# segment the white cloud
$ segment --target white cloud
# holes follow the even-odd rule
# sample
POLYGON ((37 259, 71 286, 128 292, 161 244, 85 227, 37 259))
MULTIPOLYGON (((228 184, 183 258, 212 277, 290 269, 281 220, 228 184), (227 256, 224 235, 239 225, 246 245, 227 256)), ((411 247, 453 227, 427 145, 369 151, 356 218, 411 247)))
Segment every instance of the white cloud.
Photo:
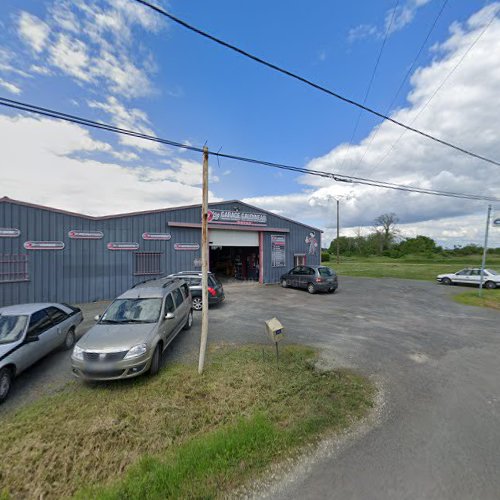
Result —
POLYGON ((11 83, 0 78, 0 87, 4 88, 10 92, 17 95, 21 93, 21 88, 11 83))
MULTIPOLYGON (((93 215, 101 215, 196 203, 201 202, 201 189, 178 181, 175 175, 168 174, 170 169, 160 170, 145 167, 135 168, 79 158, 82 154, 89 155, 96 152, 111 152, 111 146, 94 140, 86 130, 76 125, 52 120, 0 115, 0 135, 2 139, 2 162, 10 167, 2 171, 2 183, 0 195, 22 200, 93 215)), ((218 200, 210 194, 212 200, 218 200)))
POLYGON ((378 31, 376 26, 367 24, 362 24, 350 29, 348 33, 348 38, 349 42, 354 42, 352 41, 361 40, 373 36, 377 35, 378 31))
MULTIPOLYGON (((120 128, 129 129, 146 135, 157 136, 150 127, 150 123, 146 113, 141 110, 134 108, 127 108, 115 97, 109 96, 105 102, 92 101, 88 102, 89 107, 101 110, 110 115, 112 124, 120 128)), ((120 135, 120 143, 124 145, 150 151, 159 154, 165 154, 167 151, 163 144, 139 138, 125 135, 120 135)))
POLYGON ((428 4, 431 0, 407 0, 406 3, 390 9, 385 13, 384 27, 379 29, 378 27, 372 24, 361 24, 349 30, 348 35, 348 41, 351 42, 373 37, 383 37, 387 33, 390 35, 403 29, 414 20, 418 9, 428 4))
POLYGON ((91 85, 126 98, 139 97, 152 94, 154 90, 149 76, 157 70, 152 54, 134 36, 134 28, 138 27, 147 32, 157 33, 164 25, 163 19, 127 0, 104 0, 100 3, 81 0, 54 0, 49 6, 45 21, 23 10, 19 15, 18 34, 20 38, 39 54, 41 62, 32 65, 31 70, 37 74, 50 74, 53 69, 87 85, 91 85))
MULTIPOLYGON (((383 213, 396 212, 404 224, 416 227, 424 234, 429 234, 449 241, 471 239, 480 245, 484 222, 473 228, 468 222, 484 219, 486 202, 473 201, 406 193, 353 184, 336 183, 320 177, 304 176, 298 179, 304 189, 299 193, 277 197, 252 198, 251 202, 274 211, 286 213, 299 220, 322 225, 331 236, 335 225, 335 205, 328 197, 351 195, 350 199, 341 202, 342 227, 371 226, 373 219, 383 213), (446 220, 450 224, 451 234, 446 227, 446 220), (444 221, 436 226, 435 220, 444 221)), ((390 147, 401 134, 401 129, 393 124, 384 122, 359 143, 351 146, 347 152, 347 144, 338 145, 327 154, 309 161, 308 168, 447 191, 471 193, 499 197, 498 167, 469 157, 410 132, 406 133, 389 155, 390 147), (347 154, 342 173, 338 171, 346 152, 347 154)), ((415 127, 489 157, 500 160, 500 143, 498 135, 500 72, 498 64, 500 49, 500 21, 497 17, 457 69, 415 122, 415 127)), ((434 62, 417 70, 411 79, 412 89, 408 97, 408 105, 394 113, 393 118, 409 124, 452 70, 500 6, 498 2, 484 8, 463 24, 454 24, 447 39, 436 48, 434 62)))
POLYGON ((18 24, 19 35, 35 52, 40 53, 45 47, 49 35, 50 29, 48 25, 37 17, 27 12, 22 11, 19 17, 18 24))

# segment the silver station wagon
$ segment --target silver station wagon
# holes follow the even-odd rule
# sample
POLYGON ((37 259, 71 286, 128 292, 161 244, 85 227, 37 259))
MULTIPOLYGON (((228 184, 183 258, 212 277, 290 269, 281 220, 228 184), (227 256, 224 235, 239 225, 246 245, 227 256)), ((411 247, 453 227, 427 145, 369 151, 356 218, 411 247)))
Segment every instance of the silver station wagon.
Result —
POLYGON ((59 348, 69 349, 73 347, 76 337, 76 328, 83 320, 81 310, 66 304, 52 303, 32 303, 5 307, 0 309, 0 403, 6 399, 10 391, 13 379, 19 374, 44 356, 59 348))
POLYGON ((164 278, 144 282, 127 291, 112 302, 101 317, 96 317, 97 323, 75 345, 72 356, 72 369, 74 375, 85 380, 109 380, 135 377, 149 371, 153 375, 157 374, 160 368, 163 351, 182 329, 190 329, 193 323, 192 300, 189 288, 183 279, 175 278, 164 278))

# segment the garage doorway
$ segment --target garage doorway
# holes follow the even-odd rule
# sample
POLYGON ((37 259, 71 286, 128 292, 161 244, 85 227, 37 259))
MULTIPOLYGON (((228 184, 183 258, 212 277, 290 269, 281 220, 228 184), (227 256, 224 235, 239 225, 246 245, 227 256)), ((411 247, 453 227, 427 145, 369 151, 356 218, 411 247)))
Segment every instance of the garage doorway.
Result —
POLYGON ((224 230, 209 230, 209 237, 210 253, 209 251, 210 270, 217 275, 217 277, 223 281, 237 280, 248 281, 258 281, 260 268, 259 257, 259 233, 252 231, 224 230))

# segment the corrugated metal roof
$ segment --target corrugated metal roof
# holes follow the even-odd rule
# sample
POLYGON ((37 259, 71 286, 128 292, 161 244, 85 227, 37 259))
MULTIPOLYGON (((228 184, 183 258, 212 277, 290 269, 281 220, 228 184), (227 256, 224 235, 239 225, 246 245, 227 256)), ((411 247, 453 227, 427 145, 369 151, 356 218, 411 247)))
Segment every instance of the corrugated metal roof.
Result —
MULTIPOLYGON (((37 209, 68 215, 75 216, 91 220, 105 220, 117 218, 158 213, 192 208, 201 207, 201 204, 197 204, 157 209, 102 216, 92 216, 41 205, 17 200, 5 196, 0 199, 0 203, 11 203, 37 209)), ((315 227, 274 213, 239 200, 228 200, 217 202, 209 203, 209 207, 226 204, 237 203, 248 207, 254 210, 274 216, 282 219, 291 222, 310 228, 316 231, 323 232, 321 229, 315 227)))

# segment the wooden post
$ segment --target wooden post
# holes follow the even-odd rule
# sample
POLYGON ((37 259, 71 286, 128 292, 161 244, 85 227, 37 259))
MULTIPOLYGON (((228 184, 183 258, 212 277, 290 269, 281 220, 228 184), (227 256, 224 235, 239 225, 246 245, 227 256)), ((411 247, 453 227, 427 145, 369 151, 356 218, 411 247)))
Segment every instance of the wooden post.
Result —
POLYGON ((203 147, 203 167, 202 210, 202 235, 201 239, 202 251, 202 317, 200 347, 198 373, 201 375, 204 369, 205 357, 208 333, 208 269, 209 265, 208 260, 209 255, 208 240, 208 160, 209 154, 208 147, 203 147))

